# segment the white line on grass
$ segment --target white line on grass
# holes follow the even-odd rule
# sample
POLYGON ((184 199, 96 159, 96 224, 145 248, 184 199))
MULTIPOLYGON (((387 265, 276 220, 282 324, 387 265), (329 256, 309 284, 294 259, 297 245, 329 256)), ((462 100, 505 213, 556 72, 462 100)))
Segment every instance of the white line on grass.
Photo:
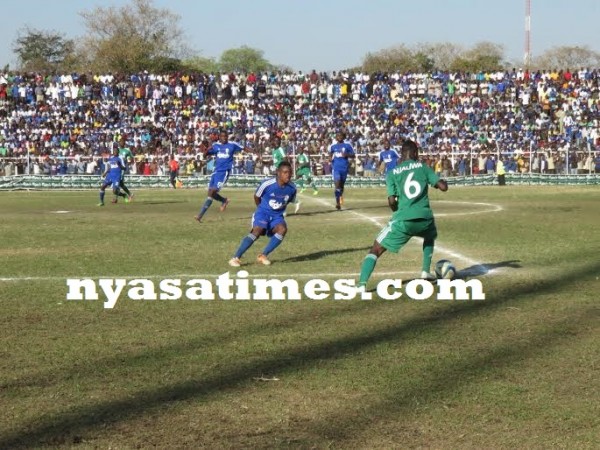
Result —
MULTIPOLYGON (((435 249, 451 257, 462 261, 471 266, 469 269, 469 273, 473 272, 479 274, 483 273, 488 274, 499 271, 499 268, 489 268, 488 266, 451 249, 439 244, 436 240, 435 249)), ((381 229, 386 225, 378 221, 376 217, 372 216, 352 210, 342 210, 342 211, 359 217, 377 226, 381 229)), ((476 203, 464 202, 448 201, 446 202, 461 203, 476 204, 497 207, 494 211, 501 211, 502 209, 501 205, 496 205, 485 203, 476 203)), ((325 206, 333 208, 334 206, 325 200, 319 198, 307 197, 325 206)), ((422 242, 422 238, 418 238, 422 242)))
MULTIPOLYGON (((453 201, 432 201, 432 203, 440 202, 458 204, 484 206, 489 208, 466 212, 457 212, 435 213, 435 217, 450 217, 457 216, 474 215, 488 213, 493 213, 503 211, 503 206, 489 203, 477 202, 453 201)), ((377 215, 369 216, 369 218, 379 220, 383 219, 387 220, 391 215, 391 213, 388 215, 377 215)), ((362 203, 366 202, 374 204, 375 200, 361 200, 357 203, 362 203)), ((364 220, 365 218, 359 215, 355 220, 364 220)), ((388 208, 388 206, 382 204, 381 208, 388 208)), ((381 203, 381 201, 377 199, 377 203, 381 203)), ((325 219, 328 220, 336 220, 334 219, 325 219)))
MULTIPOLYGON (((132 275, 80 276, 44 276, 37 277, 31 276, 1 277, 0 282, 46 281, 66 280, 68 278, 89 278, 93 279, 108 278, 140 279, 195 278, 217 278, 222 274, 204 274, 145 275, 132 275)), ((356 277, 360 273, 354 272, 338 273, 324 273, 264 274, 250 274, 248 278, 311 278, 356 277)), ((436 241, 435 249, 453 258, 458 259, 472 266, 471 271, 478 273, 488 273, 497 272, 501 269, 490 269, 485 265, 449 248, 441 245, 436 241)), ((504 208, 499 205, 479 202, 439 201, 450 203, 488 206, 494 209, 464 213, 448 213, 448 215, 459 215, 480 214, 500 211, 504 208)), ((352 210, 341 210, 355 216, 362 220, 368 221, 379 228, 385 227, 378 219, 386 219, 390 216, 372 216, 352 210)), ((377 272, 378 276, 387 276, 403 274, 417 275, 412 271, 394 271, 392 272, 377 272)), ((322 199, 302 196, 306 199, 310 199, 322 205, 333 208, 332 204, 322 199)), ((237 270, 247 270, 244 266, 237 270)), ((444 214, 435 214, 439 217, 444 214)))

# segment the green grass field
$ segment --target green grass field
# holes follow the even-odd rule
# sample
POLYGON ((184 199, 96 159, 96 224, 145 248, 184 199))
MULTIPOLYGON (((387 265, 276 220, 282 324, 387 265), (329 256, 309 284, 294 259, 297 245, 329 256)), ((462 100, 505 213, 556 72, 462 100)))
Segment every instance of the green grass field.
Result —
MULTIPOLYGON (((134 301, 122 297, 113 309, 105 309, 101 301, 66 301, 66 278, 210 278, 230 270, 227 262, 249 228, 253 190, 223 190, 234 200, 224 214, 214 205, 202 225, 192 220, 206 194, 198 190, 138 191, 134 203, 96 207, 97 192, 2 192, 0 231, 0 448, 354 448, 593 449, 600 443, 600 190, 596 187, 505 187, 451 188, 448 193, 431 192, 432 205, 437 215, 439 239, 434 259, 450 258, 464 275, 481 279, 487 297, 485 301, 339 300, 261 301, 134 301)), ((346 189, 346 211, 334 211, 331 189, 316 197, 303 195, 301 213, 288 216, 289 234, 273 255, 271 267, 259 266, 254 260, 267 241, 262 237, 246 255, 243 268, 252 274, 305 281, 318 276, 327 280, 356 277, 361 261, 389 214, 383 189, 346 189)), ((387 277, 410 279, 420 272, 420 244, 411 242, 399 255, 387 254, 378 263, 371 284, 387 277)))

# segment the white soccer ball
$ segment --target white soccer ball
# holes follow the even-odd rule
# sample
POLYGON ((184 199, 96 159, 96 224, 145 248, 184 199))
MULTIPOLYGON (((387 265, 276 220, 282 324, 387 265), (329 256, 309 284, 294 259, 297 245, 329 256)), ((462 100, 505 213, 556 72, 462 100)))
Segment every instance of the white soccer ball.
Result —
POLYGON ((451 261, 444 259, 438 261, 435 265, 435 273, 438 279, 447 279, 451 280, 455 278, 457 270, 454 266, 451 261))

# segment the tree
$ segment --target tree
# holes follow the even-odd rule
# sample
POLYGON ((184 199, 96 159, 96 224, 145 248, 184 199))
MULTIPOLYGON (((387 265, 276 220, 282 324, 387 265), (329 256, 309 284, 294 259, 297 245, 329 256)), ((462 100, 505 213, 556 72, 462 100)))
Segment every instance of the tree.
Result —
POLYGON ((429 54, 425 52, 418 52, 414 54, 415 62, 417 63, 420 72, 432 72, 435 66, 435 62, 433 58, 429 54))
POLYGON ((69 60, 75 50, 75 45, 73 40, 65 38, 62 34, 52 31, 44 31, 25 27, 19 31, 13 45, 13 50, 18 58, 21 70, 30 71, 46 72, 51 71, 60 71, 70 62, 69 60))
POLYGON ((209 73, 214 73, 219 71, 219 66, 214 58, 209 58, 196 55, 197 56, 190 57, 182 61, 182 64, 185 70, 189 71, 209 73))
POLYGON ((88 32, 87 37, 84 41, 84 47, 88 62, 95 71, 117 71, 130 73, 142 70, 160 70, 164 68, 166 61, 177 60, 185 47, 181 42, 183 33, 179 25, 179 16, 166 9, 155 8, 151 0, 132 0, 131 4, 119 8, 113 7, 97 7, 90 11, 80 12, 88 32))
POLYGON ((555 47, 545 52, 534 60, 533 66, 537 68, 550 70, 553 69, 560 69, 586 67, 597 67, 600 63, 600 54, 590 49, 586 46, 562 46, 560 47, 555 47))
POLYGON ((408 48, 403 44, 373 53, 368 53, 363 60, 362 70, 368 72, 389 72, 394 71, 405 72, 409 71, 416 72, 430 72, 434 70, 474 71, 487 70, 497 70, 503 66, 504 51, 502 46, 487 42, 476 43, 473 48, 465 51, 460 46, 449 43, 420 43, 412 48, 408 48))
POLYGON ((451 70, 471 72, 488 71, 495 71, 505 67, 504 61, 504 50, 502 45, 496 44, 489 42, 481 42, 476 44, 470 49, 459 55, 451 65, 451 70))
POLYGON ((268 71, 273 69, 273 65, 263 57, 263 51, 244 46, 238 48, 225 50, 220 57, 219 65, 221 72, 261 72, 268 71))
POLYGON ((433 63, 433 69, 442 70, 449 70, 453 63, 464 51, 462 47, 458 45, 450 43, 418 43, 415 47, 415 53, 420 54, 427 55, 433 63))
POLYGON ((374 53, 368 53, 363 60, 362 69, 363 71, 372 73, 375 72, 387 72, 415 70, 417 66, 414 57, 414 52, 402 44, 402 45, 384 49, 374 53))

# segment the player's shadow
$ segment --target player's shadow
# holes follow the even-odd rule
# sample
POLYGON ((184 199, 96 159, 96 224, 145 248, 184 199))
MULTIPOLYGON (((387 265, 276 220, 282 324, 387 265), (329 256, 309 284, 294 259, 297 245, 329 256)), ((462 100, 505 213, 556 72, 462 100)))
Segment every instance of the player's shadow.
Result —
MULTIPOLYGON (((455 278, 462 279, 484 275, 497 268, 512 268, 517 269, 523 267, 519 264, 520 260, 509 260, 496 263, 477 264, 458 271, 455 278)), ((404 284, 406 284, 412 281, 422 279, 419 277, 410 277, 412 278, 402 279, 404 284)), ((367 289, 367 292, 376 292, 376 288, 367 289)), ((431 280, 431 282, 435 284, 438 280, 431 280)))
MULTIPOLYGON (((348 211, 360 210, 360 211, 368 209, 376 209, 387 208, 387 205, 381 205, 361 207, 344 207, 339 211, 332 207, 331 209, 312 211, 301 212, 294 214, 288 214, 288 217, 301 216, 308 217, 323 214, 328 214, 341 212, 348 211)), ((391 213, 388 208, 387 212, 391 213)))
POLYGON ((359 251, 364 252, 370 249, 370 245, 365 247, 351 248, 331 250, 325 250, 287 258, 280 262, 298 262, 311 261, 334 255, 337 255, 347 253, 357 252, 359 251))
POLYGON ((508 268, 517 269, 522 268, 521 261, 519 260, 508 260, 495 263, 485 263, 473 265, 458 271, 457 278, 463 278, 479 276, 488 274, 492 270, 500 268, 508 268))

